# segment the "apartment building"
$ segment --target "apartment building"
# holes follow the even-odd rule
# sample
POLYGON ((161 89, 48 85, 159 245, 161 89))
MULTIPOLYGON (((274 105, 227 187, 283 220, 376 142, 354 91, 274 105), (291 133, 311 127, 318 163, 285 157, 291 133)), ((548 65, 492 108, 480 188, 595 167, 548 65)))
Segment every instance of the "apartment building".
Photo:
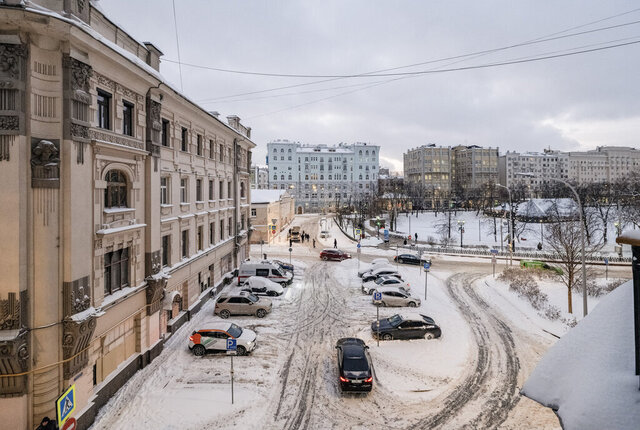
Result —
POLYGON ((460 145, 452 148, 453 180, 452 184, 458 190, 468 191, 473 190, 486 183, 496 183, 498 180, 498 160, 499 148, 485 148, 475 145, 466 146, 460 145))
POLYGON ((499 157, 499 183, 508 187, 512 187, 521 184, 531 189, 536 189, 543 182, 543 178, 555 178, 567 180, 569 177, 569 158, 568 154, 557 151, 545 150, 543 153, 531 152, 520 153, 508 151, 499 157), (520 175, 523 173, 529 174, 531 173, 536 176, 528 176, 520 175))
POLYGON ((542 153, 526 153, 508 152, 500 157, 499 166, 501 184, 508 186, 523 184, 534 190, 549 178, 560 179, 580 184, 607 182, 612 183, 625 177, 634 171, 640 171, 640 151, 634 148, 626 147, 601 146, 591 151, 579 151, 565 152, 546 150, 542 153), (535 176, 523 176, 518 173, 531 173, 535 176))
POLYGON ((195 105, 167 83, 158 72, 162 52, 151 43, 139 43, 86 0, 33 0, 28 8, 18 1, 0 3, 0 160, 2 257, 0 264, 0 421, 5 429, 34 429, 44 416, 55 417, 55 401, 68 387, 75 386, 75 417, 78 429, 88 428, 99 409, 128 378, 160 354, 165 339, 203 303, 208 288, 213 287, 248 254, 250 195, 251 131, 232 115, 225 122, 195 105))
POLYGON ((296 198, 296 213, 319 212, 333 209, 336 205, 376 195, 379 165, 379 146, 365 143, 341 144, 333 146, 323 145, 307 145, 286 140, 277 140, 268 143, 269 185, 271 189, 287 189, 296 198))
POLYGON ((251 170, 250 179, 251 189, 269 189, 268 172, 268 167, 260 166, 251 166, 251 170))
POLYGON ((251 243, 259 244, 263 241, 268 244, 277 233, 288 227, 295 215, 295 201, 287 190, 273 190, 266 189, 262 190, 257 190, 252 193, 251 220, 253 231, 251 237, 251 243), (275 230, 270 231, 270 226, 275 226, 275 230))

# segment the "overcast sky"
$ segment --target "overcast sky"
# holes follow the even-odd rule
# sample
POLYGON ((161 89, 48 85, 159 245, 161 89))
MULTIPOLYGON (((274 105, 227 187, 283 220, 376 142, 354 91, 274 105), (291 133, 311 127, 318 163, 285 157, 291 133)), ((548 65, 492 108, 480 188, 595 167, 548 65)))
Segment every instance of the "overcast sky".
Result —
MULTIPOLYGON (((230 97, 240 94, 320 81, 328 78, 267 77, 214 71, 182 65, 183 92, 208 110, 218 110, 222 117, 237 114, 245 125, 252 127, 252 140, 258 144, 252 160, 265 165, 266 143, 281 138, 312 144, 333 144, 358 141, 381 145, 381 165, 402 171, 402 155, 407 149, 430 143, 446 146, 473 144, 523 151, 595 149, 598 145, 640 146, 640 43, 616 48, 546 60, 504 66, 406 76, 345 78, 275 91, 230 97)), ((215 68, 266 73, 314 75, 352 75, 422 63, 430 63, 395 70, 390 73, 463 68, 640 41, 640 23, 447 61, 435 61, 518 44, 549 36, 555 37, 640 21, 640 3, 632 0, 586 1, 569 0, 491 1, 270 0, 254 1, 175 0, 181 62, 215 68)), ((109 17, 140 41, 152 41, 164 54, 163 59, 177 61, 178 57, 172 0, 102 0, 98 2, 109 17)), ((177 87, 181 85, 178 65, 164 60, 160 72, 177 87)))

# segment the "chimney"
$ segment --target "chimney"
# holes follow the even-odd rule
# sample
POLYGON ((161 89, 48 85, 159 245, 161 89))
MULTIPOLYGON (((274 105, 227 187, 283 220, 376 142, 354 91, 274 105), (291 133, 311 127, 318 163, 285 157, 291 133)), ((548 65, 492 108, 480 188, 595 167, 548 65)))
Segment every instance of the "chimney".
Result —
POLYGON ((148 51, 146 62, 149 65, 155 70, 159 72, 160 58, 163 54, 157 47, 150 42, 143 42, 148 51))
POLYGON ((232 116, 227 116, 228 125, 237 131, 239 131, 240 122, 240 118, 239 117, 235 115, 230 115, 232 116))

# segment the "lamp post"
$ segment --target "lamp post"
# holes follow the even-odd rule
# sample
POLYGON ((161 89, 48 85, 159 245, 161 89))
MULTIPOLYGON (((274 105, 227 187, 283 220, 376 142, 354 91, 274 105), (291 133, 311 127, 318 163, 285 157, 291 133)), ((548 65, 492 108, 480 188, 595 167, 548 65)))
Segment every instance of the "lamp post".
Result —
MULTIPOLYGON (((588 313, 587 300, 586 272, 585 257, 585 225, 584 227, 582 208, 580 198, 577 192, 573 186, 567 182, 561 179, 550 177, 545 177, 544 180, 556 181, 561 183, 568 187, 574 194, 578 206, 579 220, 581 227, 581 254, 582 276, 583 304, 583 317, 586 317, 588 313)), ((544 179, 532 173, 516 173, 516 175, 538 178, 539 179, 544 179)))
POLYGON ((509 224, 508 229, 509 241, 510 263, 512 267, 513 257, 513 235, 512 204, 511 192, 508 187, 500 184, 494 184, 497 186, 506 189, 508 193, 509 203, 509 224))
POLYGON ((458 224, 458 228, 460 232, 460 245, 462 249, 463 247, 463 241, 464 225, 465 221, 463 220, 459 220, 457 222, 458 224))

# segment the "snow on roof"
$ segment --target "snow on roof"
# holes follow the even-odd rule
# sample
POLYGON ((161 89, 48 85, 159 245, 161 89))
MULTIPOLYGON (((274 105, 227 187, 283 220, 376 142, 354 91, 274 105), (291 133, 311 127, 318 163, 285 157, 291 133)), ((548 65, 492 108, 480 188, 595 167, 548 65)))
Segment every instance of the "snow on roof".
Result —
POLYGON ((637 429, 640 422, 640 392, 637 385, 638 378, 634 370, 634 332, 633 293, 632 282, 627 282, 612 292, 600 302, 596 308, 573 329, 563 336, 543 357, 524 385, 522 391, 524 395, 554 409, 562 420, 563 428, 587 430, 594 429, 637 429))
MULTIPOLYGON (((554 215, 556 208, 560 217, 566 217, 574 215, 576 212, 577 206, 574 200, 569 198, 561 198, 557 199, 531 199, 517 206, 516 216, 532 218, 545 218, 551 215, 554 215)), ((493 208, 494 211, 502 211, 503 209, 501 205, 493 208)), ((506 204, 504 210, 509 210, 509 204, 506 204)))
POLYGON ((631 230, 629 231, 624 231, 616 240, 617 243, 622 244, 626 244, 634 246, 640 246, 640 230, 631 230))
POLYGON ((264 203, 269 203, 279 201, 286 192, 286 190, 277 190, 261 189, 251 190, 251 201, 253 204, 264 203))

